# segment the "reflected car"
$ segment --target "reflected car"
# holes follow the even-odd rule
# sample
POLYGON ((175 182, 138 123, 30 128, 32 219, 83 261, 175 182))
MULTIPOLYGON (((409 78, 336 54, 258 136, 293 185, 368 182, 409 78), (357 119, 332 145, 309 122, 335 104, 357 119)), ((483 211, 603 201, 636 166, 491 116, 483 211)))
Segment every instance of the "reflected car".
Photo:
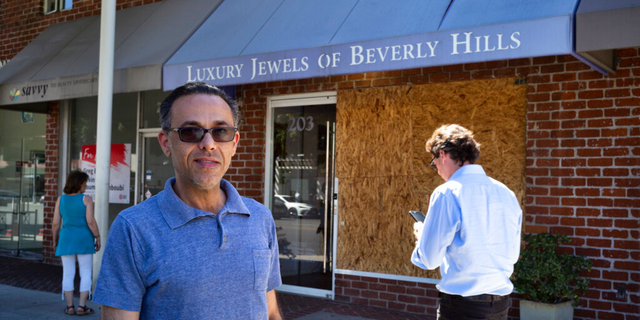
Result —
POLYGON ((294 202, 292 196, 280 195, 274 195, 274 211, 278 210, 282 210, 286 207, 286 212, 293 217, 317 217, 319 214, 318 210, 314 207, 306 203, 294 202), (284 205, 284 208, 281 206, 284 205))
POLYGON ((289 214, 288 209, 284 202, 285 201, 281 198, 275 197, 272 206, 272 212, 274 219, 283 218, 289 217, 289 214))

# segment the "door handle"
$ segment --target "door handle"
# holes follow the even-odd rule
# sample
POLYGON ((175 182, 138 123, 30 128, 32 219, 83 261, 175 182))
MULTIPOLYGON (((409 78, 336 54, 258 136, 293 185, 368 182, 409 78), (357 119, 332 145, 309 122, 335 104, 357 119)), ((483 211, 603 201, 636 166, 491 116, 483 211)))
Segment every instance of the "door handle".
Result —
POLYGON ((330 197, 329 188, 330 190, 329 173, 330 148, 331 132, 330 123, 328 120, 326 123, 327 129, 326 140, 326 150, 325 173, 325 182, 324 221, 323 244, 323 273, 326 273, 327 259, 327 234, 328 216, 329 204, 333 202, 330 197))

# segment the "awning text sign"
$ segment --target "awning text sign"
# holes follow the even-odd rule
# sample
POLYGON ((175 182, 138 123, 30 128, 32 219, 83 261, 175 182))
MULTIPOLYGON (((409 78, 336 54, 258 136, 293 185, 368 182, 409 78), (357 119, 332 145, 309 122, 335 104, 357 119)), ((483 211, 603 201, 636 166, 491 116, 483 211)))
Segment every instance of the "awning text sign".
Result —
POLYGON ((164 66, 163 87, 166 92, 189 82, 203 81, 217 86, 298 79, 391 70, 397 70, 423 67, 552 55, 572 53, 572 38, 571 17, 567 15, 548 18, 445 31, 327 46, 292 50, 164 66))
POLYGON ((0 105, 7 105, 27 103, 32 103, 97 95, 97 72, 93 74, 60 78, 37 80, 19 83, 0 84, 0 105))

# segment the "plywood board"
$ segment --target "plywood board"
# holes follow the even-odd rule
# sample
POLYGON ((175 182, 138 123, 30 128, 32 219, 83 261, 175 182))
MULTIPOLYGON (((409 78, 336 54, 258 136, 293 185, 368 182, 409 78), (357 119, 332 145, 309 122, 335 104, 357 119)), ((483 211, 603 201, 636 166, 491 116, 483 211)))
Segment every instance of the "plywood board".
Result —
POLYGON ((403 175, 410 175, 412 160, 410 151, 412 139, 409 120, 412 107, 406 103, 408 87, 392 87, 390 88, 376 88, 364 90, 339 91, 337 117, 337 130, 336 145, 342 151, 339 159, 336 163, 336 175, 343 178, 352 177, 369 177, 403 175), (349 106, 344 108, 339 105, 349 106))
POLYGON ((336 175, 340 180, 337 267, 342 269, 439 278, 439 272, 433 271, 426 272, 412 265, 409 259, 414 245, 412 238, 412 221, 407 210, 420 210, 426 213, 431 192, 444 181, 428 166, 432 156, 425 150, 425 143, 436 128, 444 124, 456 123, 474 131, 476 140, 481 144, 481 156, 477 163, 484 167, 488 175, 504 183, 515 193, 524 206, 525 186, 526 127, 526 86, 514 84, 514 78, 437 84, 344 90, 338 92, 336 148, 336 175))
POLYGON ((424 198, 414 194, 415 186, 414 178, 407 176, 389 176, 385 177, 348 178, 340 180, 339 204, 350 212, 343 215, 341 210, 338 237, 338 268, 354 270, 426 277, 433 277, 437 274, 433 271, 428 272, 415 267, 409 262, 414 245, 413 234, 413 220, 404 209, 427 207, 428 203, 424 198), (359 190, 357 196, 353 196, 353 190, 359 190))

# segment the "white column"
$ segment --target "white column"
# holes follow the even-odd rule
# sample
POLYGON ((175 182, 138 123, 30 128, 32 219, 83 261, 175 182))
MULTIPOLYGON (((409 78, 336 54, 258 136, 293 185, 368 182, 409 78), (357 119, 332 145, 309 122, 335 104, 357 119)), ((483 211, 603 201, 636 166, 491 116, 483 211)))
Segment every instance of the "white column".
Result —
POLYGON ((94 289, 101 265, 104 248, 107 239, 109 204, 109 185, 110 163, 111 139, 113 82, 115 25, 116 7, 116 0, 102 0, 100 36, 100 56, 99 61, 97 130, 96 165, 95 198, 95 216, 100 231, 102 248, 95 256, 93 262, 93 283, 94 289))

